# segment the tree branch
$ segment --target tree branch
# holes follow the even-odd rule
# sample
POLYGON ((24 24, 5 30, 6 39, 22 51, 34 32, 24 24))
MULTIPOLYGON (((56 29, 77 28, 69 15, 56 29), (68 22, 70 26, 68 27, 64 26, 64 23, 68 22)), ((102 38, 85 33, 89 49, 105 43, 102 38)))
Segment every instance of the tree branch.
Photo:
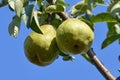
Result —
POLYGON ((87 52, 87 53, 90 58, 92 62, 102 75, 108 80, 115 80, 115 78, 109 71, 103 64, 99 59, 94 52, 92 48, 87 52))
MULTIPOLYGON (((102 63, 99 59, 95 54, 92 48, 87 52, 87 53, 91 60, 94 65, 103 76, 108 80, 117 80, 115 78, 109 71, 102 63)), ((56 13, 64 20, 65 20, 69 18, 68 14, 66 12, 62 12, 60 13, 56 13)), ((49 3, 54 4, 56 0, 47 0, 49 3)))

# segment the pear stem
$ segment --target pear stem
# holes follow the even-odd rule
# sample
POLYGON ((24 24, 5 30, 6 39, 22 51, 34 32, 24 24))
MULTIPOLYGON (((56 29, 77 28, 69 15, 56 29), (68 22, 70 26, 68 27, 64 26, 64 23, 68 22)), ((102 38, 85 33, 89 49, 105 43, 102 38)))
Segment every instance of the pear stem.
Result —
MULTIPOLYGON (((94 65, 98 70, 104 77, 105 78, 108 80, 117 80, 115 78, 110 72, 103 64, 99 59, 94 52, 92 48, 87 52, 87 53, 91 60, 94 65)), ((65 12, 59 12, 61 13, 56 13, 64 20, 65 20, 69 18, 69 15, 65 12)), ((47 0, 50 4, 54 4, 56 0, 47 0)))

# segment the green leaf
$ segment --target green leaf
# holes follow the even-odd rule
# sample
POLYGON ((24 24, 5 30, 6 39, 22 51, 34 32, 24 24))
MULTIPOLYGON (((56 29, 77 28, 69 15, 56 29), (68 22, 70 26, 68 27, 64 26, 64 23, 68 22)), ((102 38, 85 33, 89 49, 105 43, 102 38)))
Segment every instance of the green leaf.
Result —
POLYGON ((9 0, 9 6, 10 10, 15 11, 16 11, 17 16, 20 17, 21 16, 21 12, 23 8, 23 2, 20 0, 9 0))
POLYGON ((71 8, 71 12, 73 16, 77 16, 85 13, 87 9, 87 4, 82 1, 81 1, 75 5, 71 8))
POLYGON ((21 12, 23 8, 23 4, 21 0, 15 0, 15 4, 14 2, 15 6, 15 10, 18 17, 22 16, 21 15, 21 12))
POLYGON ((116 22, 116 20, 108 13, 102 13, 98 14, 96 16, 92 16, 91 19, 93 23, 100 22, 116 22))
POLYGON ((41 6, 41 2, 44 0, 36 0, 37 4, 40 9, 41 6))
POLYGON ((63 57, 62 59, 65 61, 71 61, 75 60, 75 57, 64 53, 60 51, 59 50, 59 55, 63 57))
POLYGON ((90 28, 94 31, 94 24, 90 21, 84 18, 86 17, 83 16, 79 18, 81 20, 87 24, 87 26, 88 24, 90 28))
POLYGON ((64 0, 56 0, 55 4, 58 5, 64 6, 65 7, 70 5, 68 4, 66 4, 64 0))
POLYGON ((55 14, 52 14, 50 22, 50 24, 54 26, 54 28, 56 28, 57 29, 62 22, 62 20, 59 15, 55 14))
POLYGON ((102 49, 106 47, 116 40, 120 40, 120 35, 119 37, 120 33, 120 23, 112 22, 114 23, 111 22, 106 24, 108 25, 108 28, 107 37, 106 38, 103 42, 102 45, 102 49))
POLYGON ((49 6, 44 10, 48 13, 52 13, 63 12, 64 11, 64 7, 60 5, 51 5, 49 6))
POLYGON ((99 4, 104 4, 104 0, 97 0, 95 1, 99 4))
POLYGON ((47 19, 48 19, 48 14, 46 13, 42 13, 38 12, 38 16, 39 24, 41 25, 45 24, 47 19))
POLYGON ((104 0, 84 0, 85 3, 89 3, 89 1, 92 2, 94 2, 95 6, 97 4, 104 4, 105 3, 104 0))
POLYGON ((28 5, 29 4, 29 0, 21 0, 23 4, 24 7, 28 5))
POLYGON ((31 5, 24 7, 21 14, 22 14, 21 17, 22 20, 29 29, 30 25, 30 22, 32 14, 34 7, 34 5, 31 5))
POLYGON ((66 61, 71 61, 75 60, 75 57, 70 55, 66 56, 63 56, 63 60, 66 61))
POLYGON ((81 53, 81 55, 84 59, 92 64, 93 64, 90 58, 86 52, 82 52, 84 53, 81 53))
POLYGON ((2 0, 0 3, 0 7, 2 7, 8 4, 8 0, 2 0))
POLYGON ((38 18, 38 13, 40 12, 34 11, 33 12, 30 23, 30 28, 34 31, 38 33, 42 33, 40 27, 39 21, 38 18))
POLYGON ((103 41, 102 45, 102 49, 106 47, 112 43, 116 40, 120 38, 120 34, 117 34, 113 35, 109 37, 108 37, 103 41))
POLYGON ((111 15, 119 22, 120 22, 120 13, 119 15, 120 9, 120 1, 117 2, 117 1, 109 5, 108 9, 108 13, 109 11, 111 15))
POLYGON ((17 16, 15 16, 12 21, 9 25, 8 29, 10 36, 15 37, 17 37, 20 29, 20 25, 21 21, 19 17, 17 16))

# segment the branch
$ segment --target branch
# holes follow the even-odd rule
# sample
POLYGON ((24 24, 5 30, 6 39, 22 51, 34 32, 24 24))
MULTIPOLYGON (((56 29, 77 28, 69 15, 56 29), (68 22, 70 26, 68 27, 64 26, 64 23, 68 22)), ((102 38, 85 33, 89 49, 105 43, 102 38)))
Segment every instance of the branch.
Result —
POLYGON ((108 80, 115 80, 115 78, 109 71, 102 63, 99 59, 94 52, 92 48, 87 52, 87 53, 90 58, 92 62, 102 75, 108 80))
MULTIPOLYGON (((109 71, 102 63, 99 59, 95 54, 93 51, 92 47, 87 53, 94 65, 103 76, 108 80, 117 80, 115 78, 109 71)), ((65 20, 69 18, 68 14, 66 12, 62 12, 60 13, 56 13, 64 20, 65 20)), ((49 3, 54 4, 56 0, 47 0, 49 3)))

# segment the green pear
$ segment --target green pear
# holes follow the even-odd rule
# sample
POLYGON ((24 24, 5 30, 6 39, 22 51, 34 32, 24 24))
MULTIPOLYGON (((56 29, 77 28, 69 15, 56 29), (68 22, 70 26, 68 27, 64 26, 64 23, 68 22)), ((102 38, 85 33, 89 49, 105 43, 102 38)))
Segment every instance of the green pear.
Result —
POLYGON ((24 48, 25 54, 27 58, 31 63, 41 66, 46 66, 50 64, 58 57, 59 49, 58 49, 55 37, 56 37, 56 31, 53 27, 52 25, 45 25, 41 26, 41 31, 44 33, 42 34, 34 32, 30 33, 25 40, 24 44, 24 48))
POLYGON ((62 24, 59 24, 61 25, 57 28, 56 37, 57 44, 59 48, 63 53, 68 54, 79 54, 83 52, 88 50, 90 47, 94 39, 94 34, 90 27, 84 22, 78 19, 74 18, 70 19, 65 20, 62 24))

